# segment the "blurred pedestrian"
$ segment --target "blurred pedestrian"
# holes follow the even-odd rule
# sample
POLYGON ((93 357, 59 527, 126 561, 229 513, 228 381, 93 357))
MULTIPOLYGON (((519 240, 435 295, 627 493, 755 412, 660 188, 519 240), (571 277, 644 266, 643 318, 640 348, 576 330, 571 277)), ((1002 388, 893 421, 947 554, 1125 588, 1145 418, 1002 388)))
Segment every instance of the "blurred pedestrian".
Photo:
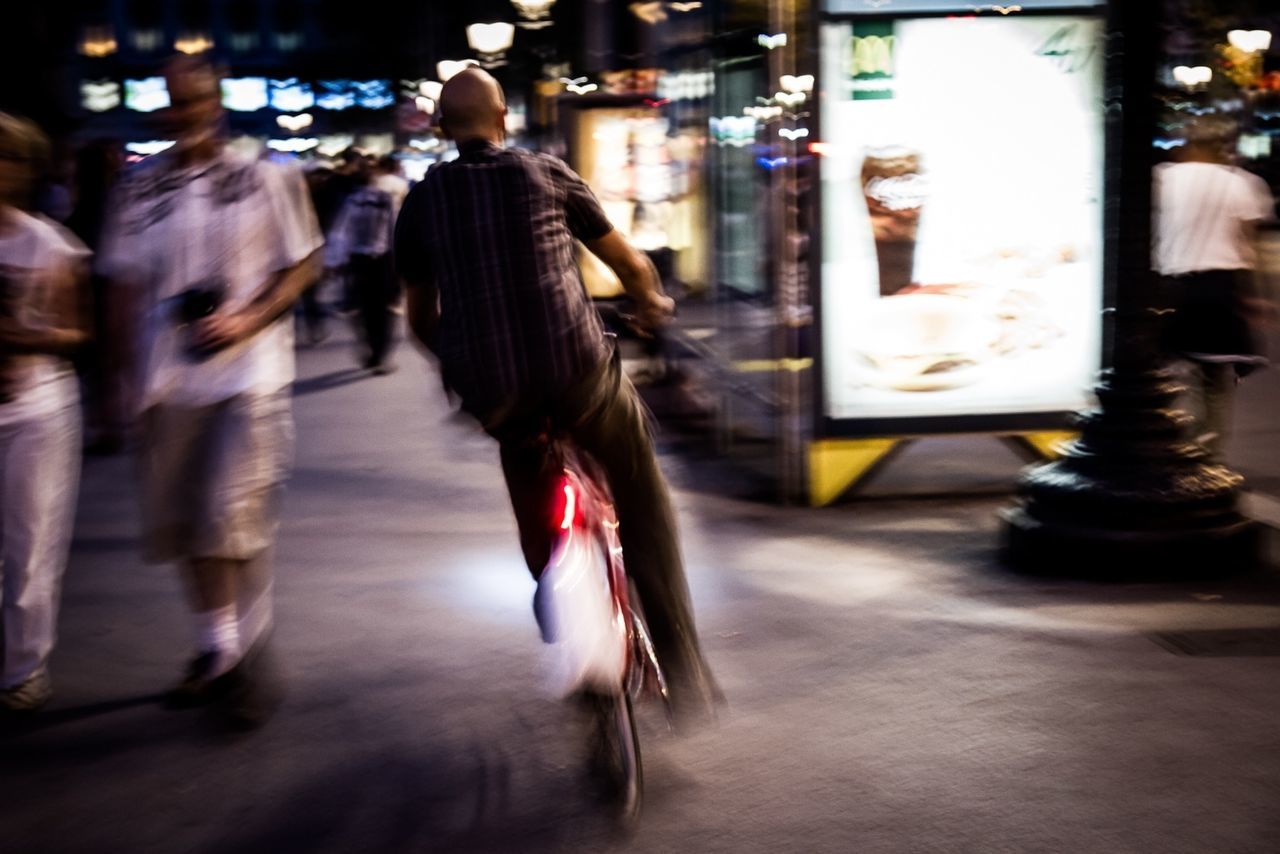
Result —
MULTIPOLYGON (((388 194, 392 201, 392 222, 397 217, 410 187, 408 180, 402 175, 399 161, 392 154, 386 154, 377 159, 374 186, 388 194)), ((404 297, 398 276, 392 273, 388 301, 391 314, 399 316, 404 314, 403 306, 404 297)))
POLYGON ((556 473, 547 464, 548 447, 531 442, 549 419, 604 468, 616 507, 622 546, 652 631, 653 642, 670 678, 672 700, 681 718, 711 718, 720 695, 700 650, 670 496, 655 457, 648 413, 623 371, 616 343, 606 336, 582 282, 575 258, 576 239, 613 269, 636 304, 640 323, 651 330, 669 321, 673 308, 650 261, 612 226, 592 191, 561 160, 515 148, 504 148, 506 105, 500 85, 488 74, 472 67, 446 82, 440 103, 444 131, 458 144, 459 159, 434 167, 407 197, 396 228, 396 262, 407 284, 407 312, 414 334, 439 358, 445 383, 499 443, 501 459, 528 569, 538 578, 550 558, 551 532, 546 520, 556 473))
MULTIPOLYGON (((327 340, 328 334, 327 310, 321 300, 322 292, 328 276, 322 275, 316 283, 304 290, 299 303, 299 311, 305 325, 306 343, 313 346, 327 340)), ((326 165, 317 165, 305 172, 307 186, 311 203, 318 215, 321 203, 326 193, 329 181, 333 180, 333 171, 326 165)), ((320 225, 323 234, 325 223, 321 221, 320 225)))
POLYGON ((1253 327, 1260 304, 1255 279, 1257 264, 1257 225, 1274 217, 1275 207, 1268 187, 1262 179, 1227 163, 1225 155, 1226 129, 1206 123, 1192 127, 1176 162, 1158 165, 1155 175, 1156 234, 1154 266, 1164 279, 1167 300, 1174 310, 1166 326, 1165 344, 1171 355, 1187 360, 1191 367, 1190 384, 1193 413, 1197 420, 1197 441, 1213 454, 1220 456, 1229 426, 1234 389, 1240 378, 1267 361, 1253 327))
POLYGON ((400 164, 393 155, 387 154, 378 158, 375 168, 374 186, 389 195, 392 201, 392 209, 393 217, 398 216, 400 209, 409 190, 409 182, 401 175, 400 164))
POLYGON ((55 643, 60 589, 71 537, 80 466, 80 417, 77 385, 69 358, 87 340, 78 278, 87 250, 49 223, 20 209, 30 204, 35 162, 45 145, 39 130, 28 122, 0 113, 0 575, 3 581, 0 621, 3 625, 0 706, 13 711, 32 711, 47 703, 52 691, 47 661, 55 643))
POLYGON ((124 176, 113 199, 97 265, 116 293, 131 300, 138 323, 142 390, 141 459, 145 556, 152 561, 180 561, 190 590, 197 649, 186 676, 167 696, 172 707, 186 707, 218 699, 231 724, 250 726, 263 722, 277 696, 265 656, 272 619, 272 549, 293 440, 289 387, 294 377, 293 328, 288 315, 300 292, 314 281, 322 241, 300 170, 263 161, 244 160, 227 150, 218 74, 204 59, 178 56, 164 66, 171 104, 165 116, 176 144, 124 176))
POLYGON ((357 172, 360 183, 355 191, 348 195, 328 235, 325 253, 326 267, 345 272, 350 292, 358 311, 367 352, 363 360, 363 366, 379 376, 394 370, 388 358, 391 343, 392 321, 391 306, 397 286, 391 260, 391 248, 394 225, 392 196, 376 187, 372 164, 365 162, 357 172))
MULTIPOLYGON (((399 161, 391 153, 379 157, 376 164, 374 185, 392 198, 392 219, 393 223, 398 216, 404 200, 410 188, 410 182, 403 176, 399 161)), ((404 316, 404 293, 398 276, 392 272, 388 302, 390 312, 396 316, 404 316)))
MULTIPOLYGON (((348 147, 339 154, 334 168, 323 184, 315 198, 315 206, 321 232, 326 237, 331 234, 335 222, 348 196, 365 182, 360 173, 365 167, 365 156, 353 147, 348 147)), ((357 302, 345 271, 325 270, 325 276, 336 284, 339 290, 339 311, 345 315, 355 314, 357 307, 357 302)))

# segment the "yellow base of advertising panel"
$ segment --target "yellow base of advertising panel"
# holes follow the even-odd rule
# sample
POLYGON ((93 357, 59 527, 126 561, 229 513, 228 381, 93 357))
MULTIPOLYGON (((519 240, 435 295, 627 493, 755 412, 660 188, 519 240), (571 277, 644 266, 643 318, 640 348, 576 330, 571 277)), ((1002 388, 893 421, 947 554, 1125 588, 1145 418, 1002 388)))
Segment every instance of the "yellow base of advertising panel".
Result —
POLYGON ((1078 432, 1072 431, 1044 431, 1032 433, 1017 434, 1008 438, 1021 444, 1029 450, 1034 459, 1044 460, 1055 459, 1062 455, 1066 445, 1078 438, 1078 432))
MULTIPOLYGON (((811 442, 808 448, 808 493, 810 506, 824 506, 832 503, 853 489, 894 451, 921 437, 900 436, 851 439, 824 439, 811 442)), ((1068 443, 1079 435, 1071 431, 1041 431, 997 436, 1013 444, 1032 460, 1049 460, 1060 456, 1068 443)))
POLYGON ((823 506, 833 502, 869 474, 871 470, 898 446, 903 440, 898 438, 872 438, 868 439, 821 440, 810 443, 808 456, 809 468, 809 501, 811 506, 823 506))

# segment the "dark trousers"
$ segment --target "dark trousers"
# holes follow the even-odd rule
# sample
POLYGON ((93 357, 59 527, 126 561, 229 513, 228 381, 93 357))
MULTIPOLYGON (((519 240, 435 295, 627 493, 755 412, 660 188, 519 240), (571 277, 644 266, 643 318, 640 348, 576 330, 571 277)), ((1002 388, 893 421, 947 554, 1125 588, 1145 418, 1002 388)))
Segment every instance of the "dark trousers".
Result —
POLYGON ((358 310, 366 343, 369 349, 369 366, 374 367, 383 364, 389 350, 391 341, 391 303, 394 296, 394 277, 390 253, 378 256, 352 254, 349 265, 349 285, 358 310))
MULTIPOLYGON (((536 414, 549 417, 601 465, 613 496, 626 567, 639 595, 658 656, 672 684, 673 701, 696 712, 696 706, 709 707, 719 692, 701 655, 670 496, 654 454, 649 414, 623 371, 617 353, 595 372, 536 414)), ((550 463, 545 448, 528 443, 529 430, 510 426, 492 430, 500 442, 502 464, 519 530, 524 557, 535 578, 541 573, 550 555, 553 534, 547 517, 559 474, 550 463)), ((507 424, 531 423, 518 417, 507 424)))
POLYGON ((326 321, 326 312, 319 300, 319 289, 324 281, 322 280, 314 283, 303 291, 300 298, 300 310, 306 324, 307 330, 312 339, 318 339, 324 336, 326 321))

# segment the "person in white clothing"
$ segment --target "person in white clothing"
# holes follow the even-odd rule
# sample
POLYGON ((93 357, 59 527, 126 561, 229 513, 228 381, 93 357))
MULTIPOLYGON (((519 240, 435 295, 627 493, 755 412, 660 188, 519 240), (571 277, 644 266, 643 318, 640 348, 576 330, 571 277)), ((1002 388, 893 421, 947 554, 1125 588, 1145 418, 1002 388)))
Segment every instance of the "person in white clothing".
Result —
POLYGON ((1272 219, 1276 211, 1268 186, 1261 178, 1224 162, 1222 134, 1195 128, 1178 161, 1157 166, 1154 178, 1155 232, 1153 267, 1163 278, 1166 300, 1172 310, 1165 328, 1165 346, 1171 355, 1189 361, 1193 412, 1198 422, 1198 440, 1211 454, 1220 454, 1228 429, 1233 390, 1240 377, 1267 363, 1251 327, 1262 306, 1254 282, 1257 264, 1256 230, 1259 223, 1272 219))
MULTIPOLYGON (((399 161, 393 156, 388 154, 380 157, 377 162, 375 186, 390 196, 392 201, 392 222, 397 219, 402 205, 411 187, 410 182, 403 176, 399 161)), ((393 275, 391 281, 390 312, 395 315, 404 315, 404 294, 398 278, 393 275)))
POLYGON ((19 209, 30 190, 33 163, 43 143, 38 130, 28 122, 0 113, 0 576, 2 580, 0 707, 24 713, 42 707, 53 693, 47 663, 55 642, 61 582, 69 550, 79 476, 81 423, 77 382, 68 357, 88 340, 79 275, 88 250, 50 224, 19 209))
POLYGON ((218 74, 205 60, 178 56, 165 67, 175 147, 148 160, 122 179, 111 203, 97 261, 98 270, 133 304, 140 364, 144 546, 148 560, 182 562, 190 589, 198 649, 186 676, 167 696, 177 708, 218 700, 232 725, 253 726, 265 720, 279 696, 265 666, 266 638, 272 619, 270 549, 274 540, 282 487, 290 464, 293 439, 289 387, 294 378, 293 327, 286 316, 302 290, 317 278, 322 240, 301 171, 263 161, 242 159, 226 150, 218 74))
POLYGON ((374 187, 390 195, 392 202, 392 219, 398 217, 399 211, 410 188, 409 182, 400 173, 399 162, 390 154, 378 158, 375 169, 374 187))

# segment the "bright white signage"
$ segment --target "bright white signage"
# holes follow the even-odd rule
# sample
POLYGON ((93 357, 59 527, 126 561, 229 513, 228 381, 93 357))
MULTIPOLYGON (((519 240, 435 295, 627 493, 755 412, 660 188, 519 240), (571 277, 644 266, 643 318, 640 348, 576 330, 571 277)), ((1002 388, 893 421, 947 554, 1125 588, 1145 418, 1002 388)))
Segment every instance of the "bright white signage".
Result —
POLYGON ((140 79, 126 79, 124 87, 125 95, 124 101, 126 108, 140 112, 151 112, 168 107, 170 102, 164 77, 157 76, 140 79))
POLYGON ((1056 412, 1082 407, 1100 360, 1102 289, 1102 22, 1096 17, 1009 15, 971 19, 921 18, 826 24, 823 29, 823 229, 822 308, 826 415, 835 419, 900 418, 1056 412))
POLYGON ((266 142, 266 146, 275 151, 290 153, 300 153, 318 147, 320 143, 319 138, 309 138, 295 137, 286 139, 270 139, 266 142))
POLYGON ((296 113, 311 109, 315 103, 315 98, 310 84, 299 82, 296 77, 283 80, 270 80, 270 107, 283 112, 296 113))
POLYGON ((158 140, 127 142, 124 147, 128 152, 144 156, 148 156, 162 152, 170 148, 175 144, 174 141, 158 140))
POLYGON ((110 80, 94 81, 85 80, 81 84, 81 101, 84 108, 93 112, 104 112, 118 107, 121 103, 121 88, 119 83, 110 80))
POLYGON ((265 108, 268 104, 267 82, 265 78, 255 77, 245 78, 226 78, 221 81, 222 95, 222 103, 226 109, 243 112, 250 112, 265 108))

